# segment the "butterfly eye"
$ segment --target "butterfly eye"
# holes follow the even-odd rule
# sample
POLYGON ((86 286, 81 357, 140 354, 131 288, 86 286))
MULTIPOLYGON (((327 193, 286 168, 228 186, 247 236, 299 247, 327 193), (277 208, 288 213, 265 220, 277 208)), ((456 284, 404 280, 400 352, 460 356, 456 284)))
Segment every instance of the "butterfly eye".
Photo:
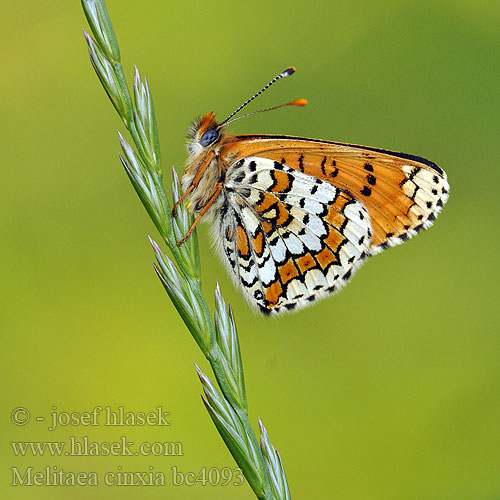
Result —
POLYGON ((211 144, 216 141, 219 137, 219 132, 214 128, 208 130, 203 133, 200 139, 200 144, 205 147, 211 144))

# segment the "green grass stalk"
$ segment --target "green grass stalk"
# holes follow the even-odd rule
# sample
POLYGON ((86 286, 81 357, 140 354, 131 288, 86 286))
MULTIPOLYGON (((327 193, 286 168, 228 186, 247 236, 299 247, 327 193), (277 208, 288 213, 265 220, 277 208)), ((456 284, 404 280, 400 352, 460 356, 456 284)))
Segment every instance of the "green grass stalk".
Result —
MULTIPOLYGON (((235 322, 231 308, 227 306, 217 284, 215 292, 215 311, 213 320, 208 304, 201 291, 200 262, 196 232, 180 247, 176 243, 188 230, 194 220, 183 204, 179 205, 176 216, 172 217, 171 204, 163 187, 159 141, 152 98, 147 81, 142 79, 136 68, 132 93, 129 89, 121 63, 120 51, 104 0, 81 0, 93 37, 84 31, 91 62, 109 98, 131 136, 135 149, 119 134, 121 149, 120 159, 136 192, 172 256, 172 261, 154 240, 150 239, 156 259, 155 269, 167 293, 191 334, 212 367, 218 389, 200 369, 196 367, 204 392, 202 399, 218 431, 257 497, 262 500, 290 500, 290 495, 280 457, 270 442, 268 435, 260 421, 260 444, 249 422, 242 362, 235 322)), ((174 170, 173 174, 172 197, 175 204, 181 193, 179 180, 174 170)))

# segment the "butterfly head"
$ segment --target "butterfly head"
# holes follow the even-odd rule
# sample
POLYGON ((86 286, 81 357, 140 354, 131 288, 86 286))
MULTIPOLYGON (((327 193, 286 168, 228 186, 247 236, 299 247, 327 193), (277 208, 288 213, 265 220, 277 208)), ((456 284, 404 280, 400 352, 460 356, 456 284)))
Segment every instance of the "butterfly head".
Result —
POLYGON ((197 119, 191 126, 188 133, 188 149, 191 154, 198 155, 205 150, 214 146, 220 140, 223 135, 223 133, 219 124, 216 120, 214 112, 210 112, 197 119))

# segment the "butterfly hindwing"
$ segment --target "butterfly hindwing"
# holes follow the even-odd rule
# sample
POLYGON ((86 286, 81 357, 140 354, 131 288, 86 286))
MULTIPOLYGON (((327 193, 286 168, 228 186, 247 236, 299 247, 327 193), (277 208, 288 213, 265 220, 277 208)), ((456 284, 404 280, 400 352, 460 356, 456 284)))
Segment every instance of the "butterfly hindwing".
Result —
POLYGON ((372 237, 370 218, 364 206, 349 193, 326 182, 295 170, 277 161, 254 156, 237 161, 227 170, 225 178, 225 202, 215 229, 233 276, 243 289, 248 300, 265 312, 278 312, 308 303, 335 291, 350 278, 353 272, 369 253, 372 237))

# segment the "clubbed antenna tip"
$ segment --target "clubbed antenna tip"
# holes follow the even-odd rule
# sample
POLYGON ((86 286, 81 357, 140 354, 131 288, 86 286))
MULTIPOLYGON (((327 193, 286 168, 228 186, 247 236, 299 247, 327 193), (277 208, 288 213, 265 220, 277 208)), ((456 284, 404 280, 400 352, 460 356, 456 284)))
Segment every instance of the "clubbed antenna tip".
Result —
POLYGON ((278 75, 275 77, 266 85, 259 91, 241 105, 222 122, 220 123, 219 127, 222 127, 223 125, 228 123, 231 118, 252 101, 266 90, 277 81, 283 78, 287 77, 291 75, 295 72, 295 67, 288 67, 278 75))
POLYGON ((287 105, 292 106, 304 106, 308 104, 308 100, 304 98, 299 98, 287 104, 287 105))

